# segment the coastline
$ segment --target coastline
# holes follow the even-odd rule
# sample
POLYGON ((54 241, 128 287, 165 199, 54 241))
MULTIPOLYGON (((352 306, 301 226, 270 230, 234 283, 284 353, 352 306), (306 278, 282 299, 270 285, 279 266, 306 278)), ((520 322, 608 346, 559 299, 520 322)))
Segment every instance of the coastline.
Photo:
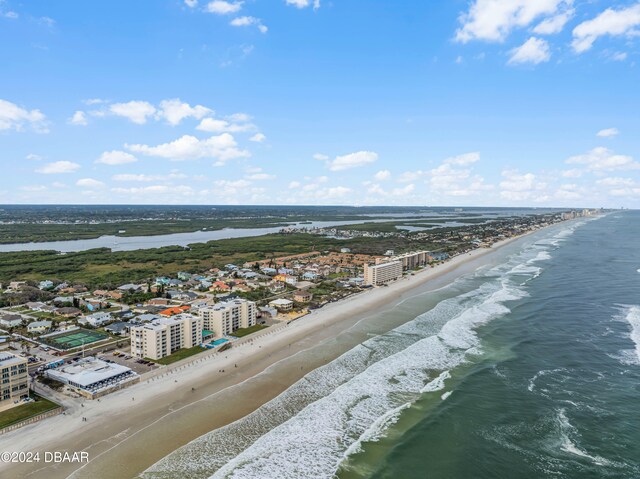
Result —
POLYGON ((77 402, 71 403, 65 414, 0 437, 0 449, 10 451, 89 451, 89 464, 0 464, 0 472, 10 471, 13 477, 48 478, 66 477, 70 474, 77 478, 91 477, 112 478, 133 477, 169 453, 203 434, 241 418, 279 394, 311 370, 325 364, 342 353, 337 350, 301 367, 295 357, 312 348, 329 344, 339 334, 344 333, 372 312, 390 309, 404 301, 418 287, 430 282, 435 287, 442 286, 483 265, 478 260, 531 233, 498 242, 492 248, 480 249, 455 257, 443 264, 417 272, 386 287, 369 290, 329 305, 287 325, 278 325, 255 335, 226 352, 184 361, 162 371, 161 376, 109 395, 99 401, 87 401, 83 407, 77 402))

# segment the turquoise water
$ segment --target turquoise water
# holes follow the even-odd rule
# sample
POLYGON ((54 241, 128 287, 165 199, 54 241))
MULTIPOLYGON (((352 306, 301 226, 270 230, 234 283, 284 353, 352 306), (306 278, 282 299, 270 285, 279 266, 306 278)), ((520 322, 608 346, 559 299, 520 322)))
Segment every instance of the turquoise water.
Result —
POLYGON ((269 403, 240 421, 201 437, 152 466, 143 476, 149 478, 381 478, 531 478, 640 477, 640 242, 640 212, 620 212, 595 220, 579 220, 538 232, 498 253, 491 264, 431 293, 417 295, 387 314, 408 315, 402 326, 371 338, 324 366, 313 371, 269 403))

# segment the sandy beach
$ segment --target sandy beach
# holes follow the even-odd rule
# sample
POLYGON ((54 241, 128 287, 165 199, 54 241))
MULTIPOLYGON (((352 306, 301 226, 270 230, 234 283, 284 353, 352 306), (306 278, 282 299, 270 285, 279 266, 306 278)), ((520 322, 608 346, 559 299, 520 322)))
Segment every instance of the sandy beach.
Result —
POLYGON ((134 477, 163 457, 195 438, 244 416, 279 394, 307 373, 337 357, 351 343, 335 344, 335 337, 343 334, 373 311, 384 311, 411 296, 413 290, 428 283, 430 288, 436 289, 485 264, 492 253, 515 240, 511 239, 495 244, 492 249, 480 249, 454 258, 441 265, 423 270, 385 287, 372 289, 328 305, 292 323, 274 326, 234 345, 231 350, 188 359, 162 370, 159 375, 95 401, 66 400, 66 413, 0 436, 0 451, 88 451, 89 463, 48 464, 44 463, 14 464, 0 463, 0 476, 16 478, 106 478, 134 477), (326 354, 300 360, 304 351, 323 346, 326 354))

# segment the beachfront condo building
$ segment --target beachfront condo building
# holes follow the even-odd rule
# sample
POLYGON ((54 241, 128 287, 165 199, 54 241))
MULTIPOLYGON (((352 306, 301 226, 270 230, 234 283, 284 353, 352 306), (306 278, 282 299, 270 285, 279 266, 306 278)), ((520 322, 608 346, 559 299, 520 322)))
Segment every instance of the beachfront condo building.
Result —
POLYGON ((378 286, 386 284, 399 278, 402 276, 403 268, 402 263, 398 260, 372 265, 364 265, 364 279, 366 285, 378 286))
POLYGON ((230 301, 218 303, 211 307, 199 310, 199 315, 203 320, 205 329, 214 332, 216 337, 222 337, 231 334, 238 329, 250 327, 256 325, 257 308, 254 302, 243 299, 236 299, 230 301))
POLYGON ((1 377, 0 390, 0 411, 10 408, 19 404, 21 400, 29 397, 29 390, 27 368, 27 359, 10 353, 1 352, 0 355, 0 373, 1 377))
POLYGON ((428 251, 418 251, 416 252, 411 252, 400 255, 395 256, 389 259, 393 261, 400 261, 402 265, 404 271, 416 269, 426 265, 433 260, 428 251))
POLYGON ((186 313, 182 313, 168 318, 160 317, 146 324, 132 327, 130 331, 131 345, 131 354, 136 357, 156 360, 170 355, 180 349, 193 347, 202 343, 203 321, 201 317, 186 313))

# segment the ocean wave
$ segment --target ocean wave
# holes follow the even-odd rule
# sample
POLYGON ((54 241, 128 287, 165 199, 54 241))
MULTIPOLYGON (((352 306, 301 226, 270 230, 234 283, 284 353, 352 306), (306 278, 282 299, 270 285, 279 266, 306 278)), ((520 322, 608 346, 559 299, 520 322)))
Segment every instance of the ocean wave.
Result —
MULTIPOLYGON (((444 381, 450 377, 449 370, 469 360, 469 355, 481 353, 480 341, 474 329, 511 311, 503 303, 520 299, 527 295, 523 288, 511 282, 505 273, 528 260, 536 251, 526 250, 509 257, 506 263, 494 269, 493 273, 500 273, 497 280, 490 271, 480 276, 470 275, 469 284, 482 283, 470 291, 440 302, 434 308, 388 333, 371 338, 328 364, 311 372, 284 392, 249 415, 227 426, 203 435, 149 468, 141 477, 148 478, 182 477, 201 478, 307 477, 332 478, 345 457, 360 450, 364 442, 378 440, 399 417, 403 410, 414 402, 423 394, 444 389, 444 381)), ((451 392, 446 392, 440 397, 445 400, 451 392)))
POLYGON ((444 371, 437 377, 433 380, 428 383, 421 389, 420 393, 433 392, 438 391, 444 389, 445 385, 445 380, 450 379, 451 375, 449 371, 444 371))
POLYGON ((632 340, 635 345, 635 349, 631 350, 621 351, 623 362, 628 361, 627 363, 640 364, 640 305, 630 305, 624 307, 621 314, 617 315, 615 319, 620 319, 626 321, 630 326, 629 338, 632 340))
POLYGON ((578 435, 576 429, 570 422, 565 412, 565 409, 561 408, 557 412, 556 418, 560 440, 560 449, 563 451, 576 456, 590 460, 597 465, 604 466, 609 465, 609 461, 606 459, 599 456, 593 456, 589 454, 576 443, 572 438, 578 435))

